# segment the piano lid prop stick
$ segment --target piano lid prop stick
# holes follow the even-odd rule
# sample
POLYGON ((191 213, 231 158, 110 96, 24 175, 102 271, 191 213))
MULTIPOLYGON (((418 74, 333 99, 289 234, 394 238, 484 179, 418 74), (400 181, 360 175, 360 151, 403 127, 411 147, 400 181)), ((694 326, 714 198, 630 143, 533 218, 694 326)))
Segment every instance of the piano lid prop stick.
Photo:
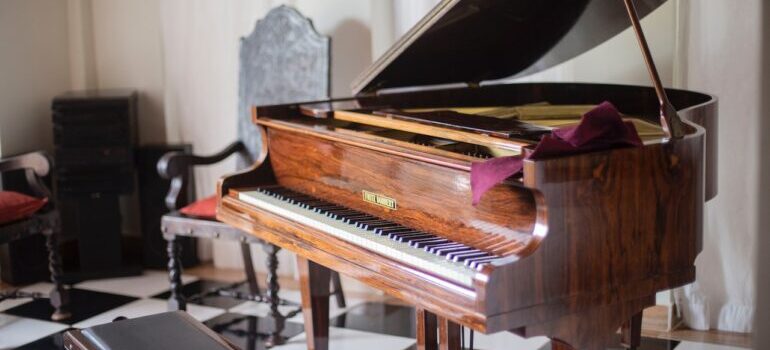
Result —
POLYGON ((661 125, 669 138, 680 138, 684 136, 683 124, 676 110, 670 102, 661 81, 643 31, 639 19, 633 0, 624 0, 627 11, 641 50, 651 79, 660 104, 661 116, 660 114, 661 125))

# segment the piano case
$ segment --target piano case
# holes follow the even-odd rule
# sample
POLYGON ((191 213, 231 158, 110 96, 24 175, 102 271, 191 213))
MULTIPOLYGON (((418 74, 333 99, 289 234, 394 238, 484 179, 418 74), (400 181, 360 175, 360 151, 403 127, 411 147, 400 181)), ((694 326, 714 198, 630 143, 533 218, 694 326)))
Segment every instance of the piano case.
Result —
MULTIPOLYGON (((704 93, 662 88, 637 20, 660 6, 665 0, 638 0, 628 8, 622 0, 444 0, 355 81, 353 98, 254 107, 254 121, 261 131, 261 156, 249 170, 223 177, 219 183, 218 219, 298 254, 309 345, 320 350, 329 345, 325 333, 328 302, 323 301, 329 267, 418 307, 418 315, 435 315, 445 336, 459 324, 484 333, 511 331, 526 337, 546 335, 568 349, 595 350, 613 342, 619 326, 631 347, 640 326, 642 309, 654 304, 655 293, 694 281, 694 260, 702 248, 703 203, 716 195, 716 98, 704 93), (523 173, 492 188, 476 207, 471 204, 470 165, 485 159, 368 134, 359 130, 394 130, 445 136, 522 153, 531 151, 533 143, 483 129, 484 125, 437 125, 434 120, 409 120, 388 115, 393 111, 491 106, 519 106, 545 102, 552 105, 596 105, 609 100, 622 112, 660 125, 668 133, 637 148, 621 148, 535 160, 525 160, 523 173), (654 87, 581 83, 511 83, 508 78, 526 76, 573 58, 625 30, 634 24, 654 87), (414 254, 412 245, 369 238, 357 226, 332 222, 306 210, 324 203, 342 207, 344 215, 362 215, 475 249, 494 257, 469 269, 414 254), (345 129, 359 122, 368 125, 357 130, 345 129)), ((418 345, 433 337, 429 317, 418 319, 418 345)), ((366 230, 378 231, 371 221, 366 230)))

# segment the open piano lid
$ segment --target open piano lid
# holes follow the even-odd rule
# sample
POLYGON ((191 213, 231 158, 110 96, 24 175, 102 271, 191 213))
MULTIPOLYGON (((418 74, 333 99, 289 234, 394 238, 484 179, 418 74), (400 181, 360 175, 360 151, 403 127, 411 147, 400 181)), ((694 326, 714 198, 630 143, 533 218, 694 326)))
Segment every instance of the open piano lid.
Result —
MULTIPOLYGON (((372 93, 383 89, 402 88, 460 83, 476 84, 485 81, 529 75, 556 65, 575 57, 606 41, 631 26, 622 0, 443 0, 382 56, 353 82, 353 92, 358 95, 372 93)), ((644 17, 667 0, 635 0, 639 18, 644 17)))

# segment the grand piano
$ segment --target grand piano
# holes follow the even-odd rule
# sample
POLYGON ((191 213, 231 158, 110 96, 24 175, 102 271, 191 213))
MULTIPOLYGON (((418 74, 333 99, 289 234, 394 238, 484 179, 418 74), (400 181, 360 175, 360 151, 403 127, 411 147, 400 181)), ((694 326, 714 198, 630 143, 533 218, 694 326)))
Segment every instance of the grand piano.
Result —
POLYGON ((654 304, 656 293, 694 281, 694 261, 702 246, 703 206, 716 195, 716 99, 708 94, 663 88, 638 20, 661 5, 665 0, 529 0, 444 0, 354 82, 355 98, 253 107, 253 118, 261 136, 261 156, 250 169, 220 179, 217 218, 297 254, 308 349, 328 349, 328 300, 330 268, 416 306, 418 349, 460 349, 461 327, 484 333, 508 331, 527 337, 544 335, 552 339, 553 349, 598 350, 620 343, 627 348, 638 347, 642 310, 654 304), (472 205, 471 168, 475 162, 530 153, 542 135, 557 126, 578 122, 582 113, 607 100, 637 126, 643 146, 621 147, 523 161, 523 171, 490 188, 476 205, 472 205), (632 26, 652 80, 652 87, 577 83, 509 83, 505 78, 529 75, 568 60, 601 43, 632 26))

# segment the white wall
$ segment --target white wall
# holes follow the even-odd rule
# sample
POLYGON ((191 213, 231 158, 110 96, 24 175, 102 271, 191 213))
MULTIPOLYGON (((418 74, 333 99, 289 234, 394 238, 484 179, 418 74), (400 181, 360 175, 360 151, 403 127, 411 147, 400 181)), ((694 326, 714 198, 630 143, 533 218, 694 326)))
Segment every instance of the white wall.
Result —
MULTIPOLYGON (((757 209, 759 219, 757 223, 758 243, 755 248, 757 260, 757 308, 760 312, 755 313, 754 337, 754 349, 770 349, 770 297, 770 254, 766 254, 770 249, 770 157, 761 157, 761 165, 759 183, 759 190, 760 202, 757 209)), ((761 124, 759 129, 761 134, 761 154, 770 154, 770 104, 770 21, 764 21, 762 40, 763 47, 762 58, 762 87, 763 99, 761 124)), ((763 18, 770 18, 770 4, 765 2, 762 6, 763 18)))
POLYGON ((0 156, 4 156, 41 149, 51 150, 52 131, 50 108, 52 97, 68 89, 70 85, 68 43, 67 3, 59 0, 2 0, 0 4, 0 156))
POLYGON ((163 103, 164 88, 163 81, 163 66, 160 27, 159 0, 92 0, 93 50, 96 75, 96 88, 102 89, 119 88, 134 88, 140 92, 138 107, 139 139, 141 144, 165 142, 166 138, 166 130, 163 103))

